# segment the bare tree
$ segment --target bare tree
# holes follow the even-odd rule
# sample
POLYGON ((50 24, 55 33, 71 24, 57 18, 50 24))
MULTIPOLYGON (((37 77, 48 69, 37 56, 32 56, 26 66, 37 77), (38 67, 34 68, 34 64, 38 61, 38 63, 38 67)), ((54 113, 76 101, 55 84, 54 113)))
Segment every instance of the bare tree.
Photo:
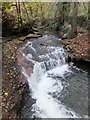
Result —
POLYGON ((21 9, 19 0, 15 0, 16 4, 16 8, 18 16, 18 21, 21 25, 22 27, 22 20, 21 13, 21 9))
POLYGON ((76 37, 77 33, 77 22, 78 8, 78 2, 73 2, 72 7, 72 15, 71 28, 65 35, 64 33, 63 39, 69 38, 73 38, 76 37))
POLYGON ((74 36, 77 35, 77 21, 78 9, 78 2, 73 2, 73 6, 72 17, 71 29, 74 36))
POLYGON ((23 1, 23 0, 22 1, 22 3, 26 13, 28 20, 29 23, 30 21, 30 20, 28 12, 24 2, 23 1))
POLYGON ((90 0, 88 3, 88 30, 90 30, 90 0))

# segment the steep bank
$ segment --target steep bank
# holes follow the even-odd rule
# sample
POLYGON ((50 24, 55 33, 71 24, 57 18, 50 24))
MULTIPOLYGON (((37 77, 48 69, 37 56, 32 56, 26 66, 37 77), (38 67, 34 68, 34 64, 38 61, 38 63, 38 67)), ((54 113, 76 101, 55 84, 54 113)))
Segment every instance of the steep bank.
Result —
POLYGON ((33 33, 30 33, 29 36, 24 36, 26 35, 20 36, 15 36, 3 37, 2 50, 2 96, 3 94, 2 100, 2 104, 1 102, 2 108, 2 118, 9 119, 13 119, 13 120, 17 118, 19 118, 20 113, 20 109, 22 105, 21 102, 23 95, 24 91, 26 91, 27 87, 27 83, 28 82, 24 81, 24 76, 21 76, 20 69, 18 65, 17 64, 17 58, 16 54, 18 47, 22 45, 24 42, 26 38, 36 38, 40 36, 39 34, 38 36, 38 32, 37 30, 33 30, 33 33))
POLYGON ((70 57, 77 60, 77 61, 82 60, 90 62, 90 39, 89 41, 90 37, 90 32, 86 32, 84 33, 78 33, 77 37, 72 39, 64 39, 60 41, 60 42, 64 44, 65 49, 69 52, 70 57))
POLYGON ((14 38, 16 37, 10 38, 10 37, 8 38, 4 38, 3 41, 2 52, 3 56, 2 61, 2 79, 3 77, 2 84, 2 96, 3 94, 2 103, 2 117, 6 119, 12 119, 13 117, 13 120, 15 119, 18 114, 18 113, 20 102, 22 98, 22 93, 24 89, 25 85, 22 85, 18 78, 19 78, 19 72, 17 68, 16 61, 16 54, 17 46, 23 42, 18 39, 20 38, 14 38))

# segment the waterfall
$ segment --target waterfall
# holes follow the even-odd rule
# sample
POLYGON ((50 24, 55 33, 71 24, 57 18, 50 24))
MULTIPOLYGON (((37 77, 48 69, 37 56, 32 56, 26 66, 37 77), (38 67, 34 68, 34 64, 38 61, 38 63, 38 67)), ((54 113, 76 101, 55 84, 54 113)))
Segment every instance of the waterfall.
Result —
MULTIPOLYGON (((64 76, 67 73, 71 72, 68 65, 65 61, 66 57, 66 53, 65 53, 63 48, 61 47, 48 46, 47 49, 49 51, 43 54, 38 55, 39 61, 33 59, 33 54, 29 52, 25 56, 27 59, 33 63, 34 63, 33 71, 31 75, 27 77, 28 81, 32 94, 32 98, 36 100, 32 107, 32 113, 33 111, 32 118, 34 117, 34 116, 38 118, 78 118, 78 117, 75 112, 71 110, 72 109, 66 107, 56 98, 51 94, 56 93, 57 97, 63 89, 63 87, 62 83, 58 77, 65 79, 64 76)), ((25 47, 29 46, 30 51, 32 49, 35 54, 38 54, 34 47, 33 47, 31 42, 28 42, 25 47)), ((26 71, 23 71, 26 76, 27 76, 25 72, 26 71)))

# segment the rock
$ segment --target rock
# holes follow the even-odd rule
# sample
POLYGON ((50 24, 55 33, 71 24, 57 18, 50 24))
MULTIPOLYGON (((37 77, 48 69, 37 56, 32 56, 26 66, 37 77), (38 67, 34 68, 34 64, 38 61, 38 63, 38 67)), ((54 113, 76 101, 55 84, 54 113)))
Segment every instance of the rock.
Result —
POLYGON ((39 45, 43 46, 47 46, 45 44, 42 43, 39 45))
POLYGON ((62 39, 71 39, 76 37, 77 33, 78 32, 72 32, 74 31, 70 30, 68 32, 63 35, 62 39))
POLYGON ((2 37, 0 35, 0 43, 2 43, 2 37))
POLYGON ((34 32, 34 34, 39 35, 41 34, 38 32, 34 32))
POLYGON ((24 41, 26 37, 20 37, 19 39, 20 41, 24 41))
POLYGON ((37 32, 38 32, 38 28, 36 28, 32 27, 33 30, 37 32))
POLYGON ((89 62, 90 62, 90 58, 83 58, 84 61, 89 62))
POLYGON ((19 76, 19 80, 22 84, 26 84, 27 82, 27 76, 24 75, 26 74, 22 73, 25 71, 28 76, 30 76, 33 70, 32 71, 33 65, 34 64, 30 61, 24 56, 22 55, 26 53, 23 53, 26 51, 24 50, 18 49, 16 53, 17 63, 18 69, 21 70, 21 68, 23 72, 21 72, 19 76))
POLYGON ((42 36, 43 35, 33 34, 29 34, 24 38, 28 39, 26 38, 37 38, 42 36))
POLYGON ((38 33, 40 32, 34 32, 34 34, 31 33, 24 37, 20 37, 19 39, 20 41, 24 41, 29 38, 37 38, 42 36, 42 35, 38 33))
POLYGON ((42 29, 46 26, 40 26, 42 27, 38 27, 38 29, 42 29))

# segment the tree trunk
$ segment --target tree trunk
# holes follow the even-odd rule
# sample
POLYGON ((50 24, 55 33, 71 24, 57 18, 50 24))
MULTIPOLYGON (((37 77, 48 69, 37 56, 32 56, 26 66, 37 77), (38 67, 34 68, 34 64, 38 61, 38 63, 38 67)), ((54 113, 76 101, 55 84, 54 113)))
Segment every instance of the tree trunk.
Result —
POLYGON ((71 39, 75 37, 76 37, 77 33, 77 22, 78 8, 78 2, 73 2, 73 4, 72 8, 73 6, 72 11, 72 18, 71 29, 65 34, 64 35, 62 39, 71 39))
POLYGON ((22 27, 22 22, 21 13, 20 2, 18 0, 18 11, 20 22, 20 23, 22 27))
POLYGON ((74 35, 78 34, 77 33, 77 24, 76 20, 77 22, 78 9, 78 2, 74 2, 73 5, 72 18, 71 29, 74 35))
POLYGON ((43 7, 43 3, 40 4, 41 12, 41 23, 43 26, 44 18, 43 7))
POLYGON ((88 3, 88 30, 90 30, 90 0, 88 3))
POLYGON ((16 8, 18 16, 18 21, 21 25, 22 27, 22 23, 21 12, 20 4, 19 0, 16 0, 16 8))
POLYGON ((28 22, 30 23, 30 20, 29 15, 24 2, 23 1, 23 0, 22 1, 22 3, 24 8, 27 15, 28 22))

